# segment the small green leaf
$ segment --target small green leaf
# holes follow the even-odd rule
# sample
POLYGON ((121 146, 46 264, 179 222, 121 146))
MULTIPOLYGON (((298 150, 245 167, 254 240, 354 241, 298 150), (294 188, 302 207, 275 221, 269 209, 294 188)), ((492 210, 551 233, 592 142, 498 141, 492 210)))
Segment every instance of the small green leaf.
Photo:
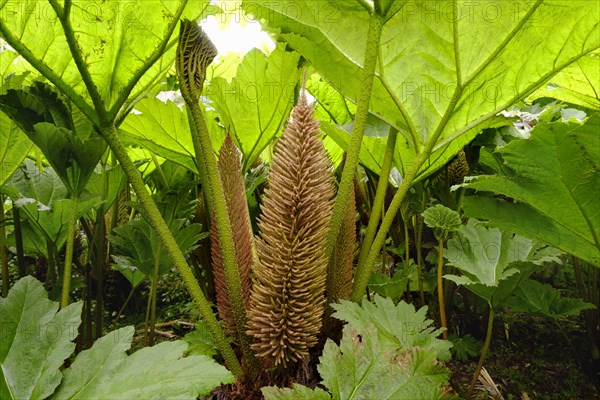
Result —
MULTIPOLYGON (((140 276, 135 271, 141 272, 145 276, 151 276, 156 258, 160 257, 159 275, 166 273, 172 265, 171 260, 166 252, 160 250, 160 241, 155 231, 145 219, 136 219, 115 228, 109 238, 114 247, 113 260, 119 265, 118 269, 122 271, 132 284, 139 283, 140 276)), ((196 248, 198 241, 208 233, 201 233, 201 226, 197 224, 191 224, 183 227, 183 220, 175 220, 171 225, 173 235, 183 253, 187 254, 196 248)))
POLYGON ((189 344, 187 354, 192 355, 204 355, 210 357, 217 355, 216 346, 214 339, 208 330, 206 324, 202 321, 200 321, 195 324, 195 329, 184 336, 183 340, 189 344))
POLYGON ((397 270, 391 278, 386 275, 373 272, 369 280, 368 286, 370 290, 372 290, 381 296, 391 298, 395 303, 399 300, 407 289, 412 273, 416 270, 416 266, 413 264, 409 269, 403 268, 397 270))
POLYGON ((453 355, 459 360, 464 362, 470 358, 478 356, 481 353, 482 343, 475 339, 472 335, 468 334, 464 336, 460 337, 453 334, 450 334, 449 340, 454 344, 451 350, 453 355))
POLYGON ((540 266, 532 261, 527 261, 532 249, 532 242, 528 239, 502 231, 496 228, 489 228, 475 219, 470 219, 466 225, 462 225, 457 236, 448 241, 448 248, 445 255, 450 264, 461 270, 462 276, 446 275, 444 277, 466 287, 495 307, 499 307, 502 303, 518 286, 522 282, 540 266))
POLYGON ((425 224, 433 230, 437 240, 443 242, 447 239, 450 232, 457 231, 461 225, 460 215, 455 211, 448 208, 440 204, 427 208, 422 214, 425 224))

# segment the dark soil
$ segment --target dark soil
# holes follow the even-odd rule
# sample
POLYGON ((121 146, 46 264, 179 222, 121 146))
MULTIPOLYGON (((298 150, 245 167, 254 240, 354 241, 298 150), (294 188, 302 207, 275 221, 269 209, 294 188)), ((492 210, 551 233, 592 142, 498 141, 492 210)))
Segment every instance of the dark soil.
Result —
MULTIPOLYGON (((600 399, 600 380, 597 368, 592 367, 587 341, 580 317, 561 322, 562 331, 556 323, 549 319, 523 314, 499 313, 496 319, 490 349, 484 365, 505 399, 582 400, 600 399)), ((452 373, 451 384, 460 397, 464 398, 478 359, 463 362, 453 359, 448 365, 452 373)), ((480 392, 477 398, 484 399, 495 398, 488 393, 480 392)))

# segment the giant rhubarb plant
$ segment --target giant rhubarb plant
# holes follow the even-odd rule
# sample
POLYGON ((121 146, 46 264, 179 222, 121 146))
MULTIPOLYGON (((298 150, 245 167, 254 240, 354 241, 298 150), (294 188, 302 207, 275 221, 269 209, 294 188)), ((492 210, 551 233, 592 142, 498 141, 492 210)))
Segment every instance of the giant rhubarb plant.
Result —
POLYGON ((328 226, 331 218, 334 190, 334 181, 331 163, 319 138, 320 132, 318 122, 312 117, 313 111, 303 91, 282 135, 275 147, 268 187, 265 191, 263 206, 259 222, 260 236, 256 242, 258 259, 254 272, 256 279, 253 285, 249 315, 249 333, 255 338, 254 349, 267 363, 275 366, 300 361, 317 342, 317 335, 321 328, 325 302, 325 285, 327 266, 325 247, 328 226))

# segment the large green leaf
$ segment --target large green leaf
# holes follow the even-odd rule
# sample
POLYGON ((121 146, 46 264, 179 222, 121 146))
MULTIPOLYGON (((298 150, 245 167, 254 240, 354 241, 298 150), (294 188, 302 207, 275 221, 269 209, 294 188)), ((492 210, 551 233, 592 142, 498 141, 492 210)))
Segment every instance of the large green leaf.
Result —
POLYGON ((440 351, 448 352, 450 344, 435 338, 440 332, 428 326, 433 322, 425 319, 426 307, 422 308, 416 313, 413 306, 401 301, 396 307, 390 299, 376 297, 374 306, 371 302, 363 301, 362 307, 348 301, 334 306, 337 317, 348 321, 339 346, 330 340, 326 343, 318 368, 324 384, 332 394, 333 399, 374 398, 407 399, 442 397, 442 385, 447 384, 448 370, 435 360, 440 351))
POLYGON ((69 368, 61 373, 60 368, 76 346, 72 341, 77 336, 83 302, 74 303, 57 313, 59 303, 49 301, 42 284, 32 277, 25 277, 17 282, 6 297, 0 300, 0 399, 107 399, 162 398, 192 399, 209 394, 212 389, 221 384, 234 382, 234 376, 222 366, 205 356, 183 357, 188 345, 181 341, 164 342, 156 346, 140 350, 129 356, 125 353, 131 347, 134 331, 134 327, 127 327, 111 332, 97 341, 91 349, 79 353, 69 368))
MULTIPOLYGON (((483 128, 499 121, 496 115, 547 82, 557 73, 600 47, 599 3, 584 0, 565 3, 559 0, 500 2, 493 3, 464 1, 418 2, 406 1, 386 2, 383 28, 370 111, 397 128, 407 140, 398 140, 397 150, 404 166, 410 165, 416 152, 435 131, 440 130, 441 136, 429 161, 422 171, 432 172, 452 157, 483 128)), ((268 29, 275 33, 308 60, 333 87, 354 101, 358 98, 370 15, 361 2, 348 0, 324 3, 304 0, 295 2, 293 7, 280 6, 276 3, 244 1, 245 9, 260 19, 268 29)))
POLYGON ((585 302, 580 299, 562 297, 558 290, 549 285, 532 280, 527 280, 515 290, 514 295, 506 300, 506 305, 515 311, 540 314, 544 316, 556 319, 568 316, 577 315, 582 311, 596 308, 593 304, 585 302))
POLYGON ((467 224, 460 227, 459 234, 448 241, 448 248, 444 255, 450 263, 461 271, 462 276, 450 275, 445 275, 446 278, 466 287, 495 307, 502 305, 503 301, 539 266, 528 260, 533 246, 530 240, 496 228, 490 228, 474 219, 470 219, 467 224))
POLYGON ((5 113, 0 112, 0 187, 4 184, 21 164, 29 152, 32 146, 32 142, 5 113))
POLYGON ((414 306, 402 301, 396 305, 391 299, 375 295, 374 303, 364 300, 361 306, 353 302, 343 301, 339 304, 333 305, 335 312, 333 316, 347 322, 361 333, 371 325, 376 326, 379 334, 384 336, 395 342, 397 346, 403 349, 408 349, 413 347, 430 348, 439 359, 446 361, 450 359, 450 350, 451 344, 447 341, 435 338, 441 334, 441 329, 435 329, 431 326, 433 321, 426 318, 427 306, 423 307, 416 311, 414 306))
POLYGON ((120 127, 120 133, 125 143, 143 147, 163 157, 186 167, 192 171, 197 171, 197 166, 195 160, 195 155, 185 108, 181 109, 174 103, 170 101, 164 102, 155 98, 142 99, 134 107, 139 113, 129 114, 120 127))
POLYGON ((7 298, 0 298, 0 398, 7 400, 12 399, 44 399, 51 395, 62 380, 60 369, 64 361, 76 349, 73 341, 77 335, 82 307, 82 302, 72 304, 58 313, 58 303, 47 300, 47 294, 41 283, 29 275, 15 283, 7 298))
POLYGON ((254 49, 247 53, 242 62, 238 67, 236 75, 230 82, 220 76, 211 80, 205 91, 206 95, 212 100, 212 104, 221 117, 221 124, 228 128, 243 154, 243 170, 247 171, 280 131, 289 114, 294 102, 296 88, 299 76, 298 64, 300 56, 294 52, 286 51, 284 44, 278 44, 274 51, 268 56, 259 50, 254 49))
POLYGON ((591 54, 582 58, 553 77, 547 86, 538 90, 526 99, 529 101, 544 97, 548 97, 561 100, 594 110, 600 110, 600 54, 596 53, 591 54))
POLYGON ((63 382, 52 399, 102 399, 167 398, 190 399, 209 394, 212 389, 220 384, 234 382, 233 375, 222 366, 205 356, 182 357, 188 345, 182 341, 164 342, 152 347, 142 349, 129 356, 125 353, 130 348, 134 332, 134 327, 127 327, 111 332, 98 340, 90 350, 83 351, 77 356, 69 369, 65 371, 63 382))
MULTIPOLYGON (((435 338, 442 332, 431 327, 432 320, 426 319, 427 308, 423 307, 417 312, 413 306, 402 301, 397 306, 389 299, 375 296, 375 305, 365 300, 361 305, 346 301, 333 306, 336 311, 334 316, 348 322, 343 331, 343 337, 338 347, 332 340, 327 340, 317 368, 322 379, 322 385, 330 392, 332 400, 369 399, 387 399, 402 400, 425 399, 438 399, 446 397, 443 386, 448 384, 449 371, 438 361, 438 357, 450 358, 449 350, 451 343, 435 338)), ((321 389, 312 390, 295 384, 291 389, 269 388, 263 389, 266 399, 289 399, 323 400, 331 398, 321 389)))
POLYGON ((584 125, 558 122, 538 125, 532 132, 529 140, 515 140, 497 151, 504 161, 506 175, 480 176, 463 186, 483 192, 497 193, 503 197, 491 197, 483 193, 472 196, 465 196, 463 204, 466 215, 487 220, 494 225, 551 245, 600 267, 600 156, 600 114, 593 114, 584 125), (516 200, 508 201, 506 197, 516 200))
MULTIPOLYGON (((169 160, 185 167, 191 171, 197 172, 198 170, 190 132, 187 114, 187 108, 185 104, 181 109, 172 101, 164 102, 155 98, 147 98, 136 103, 135 108, 136 112, 128 115, 119 129, 120 134, 124 143, 130 145, 142 147, 169 160)), ((215 152, 220 148, 225 135, 225 130, 218 122, 218 117, 214 110, 205 107, 204 111, 215 152)))
MULTIPOLYGON (((135 75, 157 49, 163 38, 167 35, 169 26, 178 22, 177 10, 188 1, 183 0, 171 1, 148 0, 143 2, 92 2, 79 0, 71 2, 70 19, 84 61, 88 67, 92 78, 104 102, 109 106, 113 104, 122 90, 131 82, 135 82, 135 75)), ((91 105, 83 82, 72 57, 58 17, 49 3, 36 0, 27 0, 18 2, 6 1, 0 2, 0 13, 3 17, 3 21, 14 36, 18 37, 34 56, 42 61, 68 84, 74 92, 86 98, 91 105)), ((146 74, 138 80, 131 97, 135 99, 160 77, 170 69, 175 55, 175 41, 171 40, 164 53, 146 74)), ((186 7, 182 17, 194 19, 199 17, 207 6, 209 1, 200 1, 191 6, 186 7)))
POLYGON ((32 86, 28 86, 21 89, 13 89, 0 96, 0 109, 8 115, 14 122, 41 150, 66 186, 70 193, 78 195, 82 193, 86 184, 107 147, 106 143, 98 136, 93 134, 92 126, 77 109, 71 107, 68 100, 51 86, 40 82, 35 82, 32 86))

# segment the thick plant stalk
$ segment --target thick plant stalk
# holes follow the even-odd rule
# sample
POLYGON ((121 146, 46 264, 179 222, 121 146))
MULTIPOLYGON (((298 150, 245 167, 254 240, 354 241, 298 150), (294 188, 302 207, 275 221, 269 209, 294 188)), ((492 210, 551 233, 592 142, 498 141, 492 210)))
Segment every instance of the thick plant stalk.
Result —
POLYGON ((428 139, 423 148, 416 156, 407 171, 387 210, 377 234, 373 242, 369 248, 369 253, 364 263, 358 264, 353 285, 352 300, 356 302, 360 302, 365 291, 372 268, 386 239, 387 234, 400 207, 410 187, 418 175, 420 169, 429 157, 443 130, 451 117, 451 113, 462 93, 462 87, 458 87, 453 96, 446 112, 432 136, 428 139))
POLYGON ((438 255, 437 286, 438 300, 440 316, 440 320, 441 326, 444 330, 442 334, 444 339, 447 340, 448 336, 444 299, 443 282, 442 278, 443 276, 443 241, 440 240, 438 244, 438 255))
POLYGON ((138 171, 116 133, 114 127, 107 127, 100 132, 109 145, 123 169, 144 210, 148 221, 156 231, 163 246, 181 275, 183 281, 197 306, 210 332, 230 371, 237 377, 243 377, 243 370, 230 344, 214 314, 209 303, 205 297, 171 232, 161 215, 138 171))
MULTIPOLYGON (((9 274, 7 254, 7 250, 5 244, 0 244, 0 261, 2 272, 2 297, 7 297, 9 289, 9 274)), ((4 197, 0 194, 0 241, 4 241, 6 236, 6 231, 4 225, 5 220, 4 211, 4 197)))
POLYGON ((356 211, 354 189, 350 194, 350 199, 348 208, 335 246, 332 255, 329 260, 329 268, 333 273, 328 277, 327 284, 327 304, 337 303, 341 300, 349 300, 352 287, 353 262, 355 253, 356 237, 356 211))
MULTIPOLYGON (((416 248, 417 258, 418 283, 421 306, 425 305, 424 291, 423 282, 423 267, 422 248, 422 244, 423 224, 424 226, 423 220, 421 216, 417 214, 413 218, 413 223, 415 234, 415 244, 416 248)), ((425 201, 425 196, 423 199, 423 204, 425 201)))
POLYGON ((206 69, 217 53, 216 49, 210 40, 195 22, 184 19, 181 23, 179 43, 177 48, 176 65, 182 96, 193 119, 192 140, 197 159, 203 161, 206 174, 204 182, 208 182, 208 186, 212 201, 211 205, 214 213, 219 236, 225 274, 225 278, 238 340, 244 357, 254 377, 259 374, 259 366, 255 356, 250 347, 250 339, 246 333, 247 320, 243 293, 232 234, 231 223, 229 217, 222 183, 219 177, 218 169, 207 124, 199 104, 199 97, 201 93, 206 73, 206 69))
POLYGON ((486 356, 490 346, 492 332, 493 326, 493 322, 495 314, 493 309, 491 305, 490 305, 486 335, 484 343, 479 360, 474 373, 472 380, 468 389, 467 400, 472 398, 473 391, 477 382, 486 356))
MULTIPOLYGON (((457 66, 457 86, 443 115, 436 129, 427 140, 425 144, 416 155, 405 175, 383 219, 379 230, 373 242, 369 247, 369 254, 364 263, 359 263, 354 280, 353 287, 352 300, 356 302, 360 302, 366 289, 371 270, 378 256, 380 250, 383 246, 388 232, 407 192, 414 181, 417 177, 420 169, 430 156, 443 131, 451 117, 454 110, 468 82, 463 83, 460 67, 460 61, 458 43, 458 35, 457 18, 453 18, 454 27, 454 48, 455 62, 457 66)), ((457 13, 457 5, 454 3, 453 13, 457 13)), ((530 12, 539 5, 539 2, 536 6, 531 8, 530 12)))
POLYGON ((332 210, 334 191, 334 180, 331 162, 321 141, 318 123, 313 117, 313 109, 308 104, 303 90, 293 111, 282 136, 276 143, 268 182, 269 186, 265 191, 259 222, 260 236, 256 241, 258 261, 254 270, 255 279, 252 290, 249 314, 249 332, 255 339, 254 350, 270 365, 284 365, 301 360, 318 341, 317 336, 321 330, 325 301, 325 284, 328 259, 325 254, 324 247, 332 210))
POLYGON ((159 243, 156 259, 154 263, 153 269, 153 273, 151 285, 151 289, 148 301, 149 301, 149 314, 146 315, 146 328, 145 333, 147 336, 147 340, 146 345, 153 346, 155 341, 156 308, 157 302, 157 291, 159 270, 162 247, 159 243))
MULTIPOLYGON (((374 11, 371 12, 363 70, 361 78, 362 84, 357 101, 357 108, 349 145, 343 170, 341 180, 336 198, 326 243, 326 257, 330 257, 336 242, 337 238, 348 204, 350 193, 353 189, 352 184, 356 171, 364 131, 366 124, 370 99, 372 90, 383 23, 383 18, 374 11)), ((334 271, 328 270, 328 275, 331 275, 334 271)))
POLYGON ((388 137, 379 179, 377 186, 376 193, 373 203, 373 206, 359 255, 358 265, 364 264, 369 253, 370 248, 373 242, 382 213, 389 181, 389 176, 393 163, 393 159, 398 131, 393 126, 390 130, 388 137))
MULTIPOLYGON (((234 242, 237 262, 243 292, 244 302, 247 308, 249 303, 250 293, 250 273, 255 254, 254 245, 241 168, 239 152, 230 135, 227 134, 219 154, 218 167, 229 214, 233 229, 234 242)), ((235 332, 235 324, 231 308, 231 302, 228 294, 219 237, 214 214, 213 212, 210 232, 211 236, 211 246, 212 264, 218 312, 228 333, 234 336, 235 332)))
POLYGON ((60 309, 64 308, 68 305, 69 299, 70 286, 72 271, 72 262, 74 246, 74 240, 77 217, 78 198, 75 194, 71 199, 72 203, 70 212, 68 217, 67 224, 65 251, 65 258, 63 280, 62 290, 61 294, 60 309))

